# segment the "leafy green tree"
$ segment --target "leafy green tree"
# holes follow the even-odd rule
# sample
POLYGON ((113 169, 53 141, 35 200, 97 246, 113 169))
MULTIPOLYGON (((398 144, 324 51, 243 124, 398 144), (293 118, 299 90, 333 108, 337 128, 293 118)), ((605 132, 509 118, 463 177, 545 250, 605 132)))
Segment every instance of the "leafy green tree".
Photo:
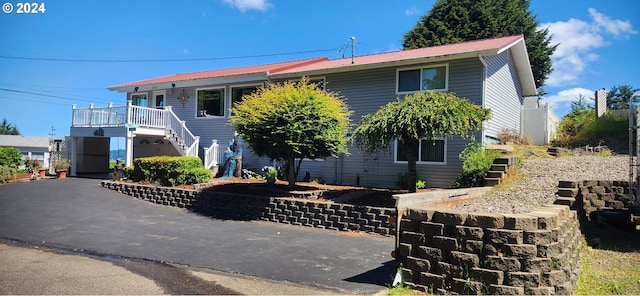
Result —
POLYGON ((381 150, 388 150, 394 140, 398 140, 398 145, 403 145, 408 164, 407 181, 410 192, 416 192, 416 167, 418 146, 421 139, 431 140, 437 137, 449 137, 455 135, 464 137, 481 128, 483 121, 490 119, 490 110, 484 108, 465 99, 458 98, 452 93, 429 91, 422 91, 398 98, 382 107, 376 113, 364 115, 353 133, 353 140, 357 147, 368 153, 374 153, 381 150))
POLYGON ((305 77, 298 82, 273 83, 260 88, 255 93, 244 96, 242 102, 231 108, 234 115, 230 120, 242 137, 257 155, 288 162, 288 178, 289 186, 294 186, 303 158, 314 159, 336 156, 340 153, 346 153, 346 135, 349 128, 351 112, 342 98, 337 94, 325 91, 319 88, 305 77))
POLYGON ((546 79, 552 70, 552 62, 550 57, 556 49, 557 45, 551 45, 551 38, 547 29, 537 30, 539 23, 529 10, 530 0, 438 0, 427 14, 421 17, 420 21, 409 31, 405 33, 402 41, 404 49, 411 49, 483 39, 501 37, 521 34, 525 36, 527 49, 535 82, 538 88, 543 86, 546 79))
MULTIPOLYGON (((629 85, 619 85, 614 87, 607 92, 607 108, 613 110, 628 109, 628 105, 629 99, 633 96, 634 92, 638 91, 639 89, 633 89, 633 87, 629 85)), ((633 103, 638 103, 640 97, 635 97, 633 103)))
POLYGON ((22 153, 17 148, 11 147, 0 147, 0 166, 4 166, 12 168, 18 168, 18 167, 22 162, 22 153))
POLYGON ((6 118, 3 118, 2 122, 0 122, 0 135, 20 135, 20 132, 18 128, 14 125, 8 122, 6 118))

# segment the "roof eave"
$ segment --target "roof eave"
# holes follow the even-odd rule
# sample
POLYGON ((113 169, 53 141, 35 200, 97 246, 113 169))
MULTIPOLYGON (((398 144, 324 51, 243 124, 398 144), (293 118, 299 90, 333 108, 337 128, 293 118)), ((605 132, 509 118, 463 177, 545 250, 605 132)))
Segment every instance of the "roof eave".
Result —
POLYGON ((264 71, 258 72, 221 76, 202 78, 178 80, 169 81, 154 83, 133 83, 122 85, 113 86, 108 88, 109 91, 116 91, 120 93, 140 92, 144 92, 158 90, 165 90, 174 88, 171 84, 175 83, 176 84, 175 88, 197 87, 200 86, 210 86, 220 84, 244 83, 254 81, 263 81, 267 79, 268 73, 269 72, 264 71))
POLYGON ((524 37, 516 42, 512 45, 508 47, 511 51, 515 64, 518 70, 518 75, 521 85, 523 93, 523 96, 537 96, 538 93, 533 75, 525 42, 524 37))

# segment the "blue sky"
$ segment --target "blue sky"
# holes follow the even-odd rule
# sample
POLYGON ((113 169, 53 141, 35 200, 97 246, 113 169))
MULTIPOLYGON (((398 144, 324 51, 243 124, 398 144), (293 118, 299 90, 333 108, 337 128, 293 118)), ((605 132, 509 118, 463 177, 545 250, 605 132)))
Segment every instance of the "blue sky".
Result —
MULTIPOLYGON (((127 95, 108 91, 107 87, 123 83, 173 74, 276 62, 323 56, 338 58, 351 53, 339 51, 352 36, 356 37, 356 55, 361 55, 400 50, 402 37, 432 6, 435 1, 399 0, 304 0, 105 0, 83 1, 43 0, 45 12, 35 14, 18 14, 16 0, 5 0, 0 2, 13 4, 13 12, 0 14, 0 116, 18 127, 24 136, 48 136, 54 126, 56 136, 68 135, 71 122, 71 104, 86 108, 91 102, 97 107, 125 104, 127 95), (174 60, 153 63, 148 60, 174 60)), ((553 35, 553 42, 561 44, 552 58, 555 69, 544 88, 549 94, 544 98, 560 116, 566 114, 572 101, 580 95, 590 98, 596 89, 628 84, 640 89, 640 0, 589 0, 532 0, 530 9, 542 26, 548 28, 553 35)))

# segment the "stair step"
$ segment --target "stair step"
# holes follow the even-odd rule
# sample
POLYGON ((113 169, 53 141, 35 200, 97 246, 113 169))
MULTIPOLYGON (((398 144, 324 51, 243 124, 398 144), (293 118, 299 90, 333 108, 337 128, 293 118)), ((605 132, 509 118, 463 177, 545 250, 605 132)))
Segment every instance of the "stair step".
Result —
POLYGON ((578 194, 578 188, 559 188, 557 192, 557 195, 561 197, 568 197, 575 198, 578 194))
POLYGON ((495 186, 499 184, 500 184, 501 180, 500 178, 485 178, 485 185, 488 186, 495 186))
POLYGON ((501 171, 488 171, 485 177, 486 178, 503 178, 505 176, 505 172, 501 171))
POLYGON ((567 197, 559 197, 555 200, 554 204, 562 205, 566 205, 570 207, 572 207, 576 200, 575 198, 567 197))
POLYGON ((508 170, 508 165, 504 164, 493 164, 490 169, 490 171, 496 171, 507 172, 508 170))
POLYGON ((509 166, 515 164, 516 160, 515 161, 514 157, 497 157, 499 158, 495 158, 493 163, 496 164, 505 164, 509 166))

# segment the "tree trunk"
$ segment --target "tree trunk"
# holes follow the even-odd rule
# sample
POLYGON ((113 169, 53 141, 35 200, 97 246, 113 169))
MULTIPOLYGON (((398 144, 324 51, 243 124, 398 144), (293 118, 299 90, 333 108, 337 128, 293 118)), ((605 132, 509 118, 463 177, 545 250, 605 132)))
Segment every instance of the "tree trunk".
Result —
POLYGON ((288 186, 292 188, 293 187, 294 187, 296 182, 295 163, 295 159, 293 156, 289 156, 288 163, 288 186))
POLYGON ((415 142, 405 143, 406 150, 405 155, 407 159, 407 184, 409 193, 415 193, 417 190, 416 185, 416 181, 417 177, 416 170, 417 154, 419 142, 417 141, 413 141, 415 142))

